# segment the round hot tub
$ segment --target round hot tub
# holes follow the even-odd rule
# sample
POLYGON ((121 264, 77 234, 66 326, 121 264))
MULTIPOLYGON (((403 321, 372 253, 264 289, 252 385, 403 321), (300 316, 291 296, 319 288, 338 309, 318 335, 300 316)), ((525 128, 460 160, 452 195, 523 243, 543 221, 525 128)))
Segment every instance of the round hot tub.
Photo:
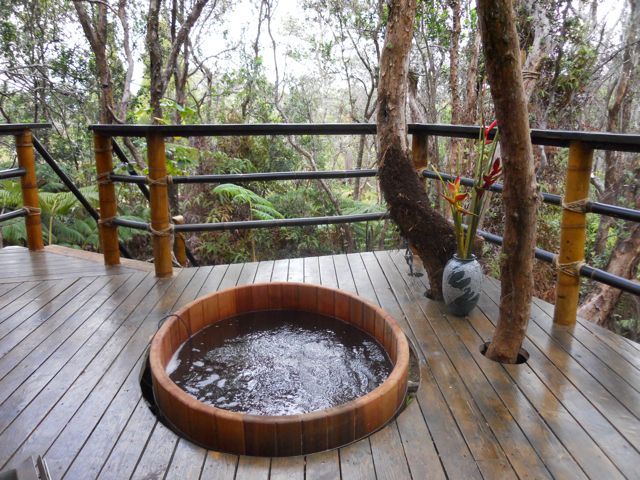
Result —
POLYGON ((394 319, 381 309, 349 293, 317 285, 296 283, 269 283, 248 285, 213 293, 195 300, 179 310, 165 322, 152 340, 149 358, 155 400, 161 413, 172 426, 187 438, 206 448, 238 454, 265 456, 285 456, 307 454, 339 447, 364 437, 380 428, 393 418, 405 400, 409 365, 409 346, 406 338, 394 319), (383 348, 391 364, 391 371, 381 384, 364 395, 336 406, 310 412, 281 415, 260 415, 219 408, 203 402, 186 392, 170 378, 167 368, 183 344, 202 330, 217 326, 230 319, 254 312, 270 312, 297 312, 321 315, 345 322, 369 335, 383 348))

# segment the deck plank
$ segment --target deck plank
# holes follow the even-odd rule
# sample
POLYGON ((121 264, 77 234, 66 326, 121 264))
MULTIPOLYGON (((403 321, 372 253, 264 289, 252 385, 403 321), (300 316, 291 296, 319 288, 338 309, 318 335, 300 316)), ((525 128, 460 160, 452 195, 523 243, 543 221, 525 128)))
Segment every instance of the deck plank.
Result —
MULTIPOLYGON (((306 456, 306 463, 305 478, 309 480, 327 480, 340 479, 340 457, 338 449, 322 452, 306 456)), ((317 256, 309 258, 290 260, 290 268, 291 276, 293 281, 303 281, 306 283, 314 283, 319 284, 321 279, 318 260, 317 256), (302 278, 299 277, 302 272, 302 278), (301 265, 301 268, 296 265, 301 265)), ((328 283, 327 286, 337 286, 328 283)), ((327 278, 328 282, 331 279, 327 278)))
MULTIPOLYGON (((532 475, 536 478, 549 478, 550 474, 546 467, 515 422, 509 411, 498 396, 482 373, 464 344, 452 328, 449 322, 454 321, 454 317, 449 318, 439 307, 438 303, 425 301, 422 304, 440 344, 457 372, 466 372, 461 378, 482 415, 493 432, 512 466, 520 476, 532 475)), ((405 295, 404 283, 400 274, 389 280, 396 295, 405 295)), ((379 260, 388 262, 390 258, 386 254, 378 255, 379 260)), ((498 458, 501 469, 507 469, 509 464, 498 458)), ((387 267, 386 272, 389 278, 392 274, 392 269, 387 267)), ((373 262, 368 262, 367 266, 374 269, 373 262)), ((415 315, 406 315, 413 319, 415 315)))
MULTIPOLYGON (((599 478, 620 478, 622 472, 632 467, 619 457, 628 454, 634 457, 633 449, 580 392, 545 355, 536 344, 531 341, 528 333, 523 346, 530 354, 526 369, 510 366, 505 367, 512 377, 525 392, 531 402, 541 404, 538 409, 550 425, 556 425, 554 429, 566 445, 576 445, 572 449, 572 453, 579 461, 589 476, 598 471, 599 478), (574 428, 567 417, 574 418, 579 428, 574 428), (596 443, 599 449, 594 449, 589 439, 596 443), (616 451, 616 447, 622 447, 622 451, 616 451), (612 468, 612 462, 616 467, 612 468)), ((490 298, 481 295, 479 305, 491 325, 484 327, 484 338, 489 338, 495 328, 494 319, 498 314, 497 304, 490 298)), ((541 348, 553 348, 550 338, 541 348)), ((565 356, 564 361, 570 361, 565 356)))
POLYGON ((292 457, 276 457, 271 459, 270 473, 269 478, 271 480, 304 480, 305 470, 305 456, 294 456, 292 457))
MULTIPOLYGON (((529 360, 539 362, 546 367, 540 370, 545 380, 562 388, 562 395, 565 402, 570 402, 574 415, 579 416, 582 422, 592 425, 598 432, 597 440, 601 442, 604 449, 610 457, 626 475, 631 475, 634 470, 629 464, 640 465, 640 430, 637 425, 638 418, 626 408, 617 397, 605 389, 591 373, 593 366, 585 357, 568 355, 564 352, 551 335, 534 322, 530 322, 527 336, 537 347, 529 360), (567 388, 565 378, 569 380, 573 388, 567 388)), ((485 288, 494 302, 498 299, 499 291, 493 283, 487 283, 485 288)), ((624 392, 629 394, 632 389, 626 386, 624 392)))
POLYGON ((484 358, 478 346, 492 336, 498 314, 499 282, 487 280, 478 308, 464 319, 449 315, 442 304, 424 298, 424 278, 407 277, 402 251, 315 257, 182 269, 170 280, 156 280, 151 273, 125 267, 105 268, 92 259, 21 249, 0 249, 0 263, 11 276, 0 282, 0 469, 20 462, 28 455, 44 454, 54 478, 110 478, 294 479, 329 479, 558 478, 635 478, 640 460, 640 349, 634 344, 581 319, 573 329, 552 326, 552 306, 536 298, 525 345, 532 357, 524 365, 501 365, 484 358), (303 281, 338 287, 381 305, 397 319, 418 352, 422 382, 414 398, 396 419, 370 437, 341 448, 304 457, 264 458, 209 452, 186 441, 157 421, 140 395, 138 377, 148 343, 163 316, 199 295, 240 284, 273 281, 303 281))
MULTIPOLYGON (((640 344, 631 340, 621 336, 585 319, 578 317, 576 328, 579 336, 582 330, 585 336, 589 334, 602 343, 608 346, 611 351, 623 358, 637 369, 640 369, 640 359, 638 355, 640 351, 640 344)), ((534 298, 533 303, 550 318, 553 318, 553 314, 554 306, 540 299, 534 298)))
MULTIPOLYGON (((371 275, 382 306, 399 321, 404 330, 422 352, 423 359, 429 367, 429 375, 423 367, 421 373, 425 374, 425 380, 434 384, 444 398, 443 403, 450 409, 475 461, 486 459, 506 461, 506 457, 467 389, 439 343, 435 334, 431 330, 427 321, 416 320, 410 328, 407 324, 406 315, 397 304, 390 286, 380 270, 375 258, 370 258, 368 272, 361 256, 355 256, 349 259, 353 270, 362 268, 366 271, 365 275, 371 275)), ((409 300, 403 303, 404 308, 411 309, 411 315, 420 315, 417 305, 409 300)), ((455 459, 447 459, 447 463, 460 462, 468 457, 459 457, 455 459)), ((437 448, 443 457, 449 453, 446 449, 437 448)), ((466 474, 473 475, 474 468, 468 465, 466 474)), ((420 403, 423 411, 431 406, 420 403)))
MULTIPOLYGON (((16 456, 24 456, 28 450, 42 454, 57 437, 60 432, 82 404, 83 400, 92 392, 112 363, 121 353, 133 334, 143 322, 146 315, 131 316, 132 311, 136 309, 141 312, 148 311, 170 286, 170 282, 159 282, 151 277, 149 284, 143 283, 114 314, 109 316, 73 356, 55 375, 46 386, 21 414, 23 420, 12 424, 13 429, 5 431, 2 435, 8 437, 0 449, 0 463, 4 463, 4 454, 22 443, 28 435, 31 439, 18 451, 16 456)), ((128 372, 133 365, 129 364, 124 372, 128 372)), ((101 395, 99 389, 96 394, 101 395)), ((128 363, 123 361, 120 365, 128 363)))
MULTIPOLYGON (((341 480, 340 467, 340 459, 338 450, 330 450, 324 452, 316 453, 312 455, 307 455, 306 460, 306 467, 305 476, 306 480, 341 480)), ((238 480, 242 480, 242 477, 238 477, 238 480)))
MULTIPOLYGON (((467 320, 449 316, 448 320, 455 332, 463 342, 486 377, 507 407, 533 446, 541 457, 545 459, 545 463, 553 475, 558 478, 585 478, 576 462, 570 456, 562 444, 554 435, 520 391, 514 388, 507 374, 499 364, 487 360, 479 351, 482 340, 476 333, 467 320)), ((406 276, 402 276, 407 286, 416 294, 420 294, 423 288, 421 282, 406 276)), ((385 254, 378 255, 381 265, 385 266, 385 254)), ((482 315, 478 310, 474 310, 471 315, 482 315)), ((395 264, 397 267, 399 259, 396 254, 395 264)))
MULTIPOLYGON (((148 342, 157 329, 158 323, 165 315, 173 310, 174 303, 181 290, 181 281, 183 277, 189 277, 189 273, 176 277, 167 292, 153 307, 139 327, 131 336, 111 365, 48 450, 45 457, 49 465, 50 470, 57 478, 96 478, 113 444, 126 424, 140 398, 139 385, 139 376, 148 342)), ((208 274, 208 268, 196 272, 192 279, 200 279, 197 273, 208 274)))
POLYGON ((377 478, 373 461, 373 456, 369 437, 361 440, 340 449, 340 462, 342 477, 346 480, 369 480, 377 478))
POLYGON ((53 355, 63 354, 72 350, 67 350, 68 340, 75 334, 89 333, 90 330, 82 328, 97 312, 104 303, 119 292, 122 285, 130 287, 141 280, 135 277, 131 283, 125 283, 130 279, 129 275, 114 277, 102 277, 108 279, 104 284, 97 282, 98 291, 94 293, 90 290, 75 298, 74 302, 80 300, 80 307, 74 310, 71 302, 61 309, 53 316, 16 345, 12 350, 0 358, 0 403, 4 401, 10 393, 15 391, 28 377, 30 383, 29 387, 32 391, 36 390, 36 383, 45 381, 51 377, 38 368, 53 355), (91 301, 87 301, 87 294, 91 301))
POLYGON ((205 460, 205 463, 200 478, 203 480, 234 480, 236 471, 239 456, 219 452, 209 451, 205 460))
POLYGON ((235 477, 238 480, 266 480, 269 478, 270 464, 271 458, 261 457, 240 456, 235 477))

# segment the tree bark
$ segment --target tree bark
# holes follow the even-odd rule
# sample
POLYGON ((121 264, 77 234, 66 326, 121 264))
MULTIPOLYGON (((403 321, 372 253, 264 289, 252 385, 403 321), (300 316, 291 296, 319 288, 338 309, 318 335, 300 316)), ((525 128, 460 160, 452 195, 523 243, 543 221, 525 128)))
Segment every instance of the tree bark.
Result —
MULTIPOLYGON (((634 93, 631 87, 634 78, 637 74, 640 61, 640 15, 640 0, 629 0, 630 8, 623 41, 625 45, 619 74, 616 79, 608 104, 607 131, 624 133, 627 129, 631 115, 634 93)), ((622 190, 624 167, 622 153, 608 150, 605 153, 605 170, 604 193, 598 200, 603 203, 616 204, 622 190)), ((605 250, 610 228, 614 223, 614 219, 607 216, 601 216, 594 249, 597 255, 603 254, 605 250)))
POLYGON ((153 117, 153 123, 159 123, 163 116, 161 101, 165 93, 172 75, 176 71, 178 58, 192 28, 198 19, 209 0, 196 0, 177 33, 175 33, 167 59, 164 63, 160 35, 160 20, 161 0, 150 0, 149 5, 147 23, 146 44, 149 52, 150 70, 150 104, 153 117))
POLYGON ((113 114, 114 103, 113 96, 113 88, 110 70, 107 57, 107 3, 97 3, 97 10, 96 23, 94 27, 92 20, 83 3, 79 1, 73 2, 80 23, 84 33, 90 45, 96 61, 97 74, 100 88, 100 123, 112 123, 114 115, 113 114))
MULTIPOLYGON (((607 328, 613 329, 613 321, 612 314, 623 291, 619 289, 598 283, 579 309, 578 315, 607 328)), ((627 238, 619 238, 606 269, 610 273, 625 278, 631 279, 635 278, 640 258, 640 225, 636 224, 631 230, 631 235, 627 238)))
MULTIPOLYGON (((461 9, 460 0, 449 0, 449 5, 451 9, 452 28, 451 33, 451 40, 449 52, 450 65, 449 78, 451 101, 451 124, 458 125, 462 123, 462 106, 460 98, 459 77, 459 57, 461 29, 461 9)), ((450 142, 448 169, 448 173, 460 172, 460 164, 462 148, 462 139, 452 138, 450 142)))
POLYGON ((380 60, 380 74, 378 87, 377 138, 379 146, 378 160, 380 185, 392 217, 405 237, 414 245, 422 260, 429 276, 431 298, 442 299, 442 272, 446 263, 455 251, 455 239, 451 226, 430 207, 430 201, 419 178, 414 169, 412 160, 408 150, 406 132, 406 102, 409 53, 411 46, 416 8, 416 0, 392 0, 389 4, 387 30, 380 60))
POLYGON ((494 337, 486 353, 488 357, 501 362, 514 363, 525 335, 529 318, 533 284, 533 267, 536 226, 537 195, 532 148, 530 139, 527 103, 523 86, 520 62, 519 42, 512 2, 508 0, 477 0, 478 14, 488 78, 501 135, 500 143, 504 173, 503 201, 505 212, 504 241, 502 250, 501 271, 502 288, 500 306, 500 316, 494 337))

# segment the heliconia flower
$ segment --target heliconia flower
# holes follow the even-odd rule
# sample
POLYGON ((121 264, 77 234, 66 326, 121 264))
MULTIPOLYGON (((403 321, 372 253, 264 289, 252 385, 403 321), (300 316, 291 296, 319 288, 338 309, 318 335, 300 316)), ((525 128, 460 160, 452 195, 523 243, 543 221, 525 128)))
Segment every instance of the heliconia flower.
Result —
POLYGON ((495 119, 484 131, 484 144, 486 145, 492 143, 492 141, 488 137, 491 131, 496 127, 498 123, 495 119))
POLYGON ((450 191, 455 194, 459 192, 460 186, 461 177, 459 174, 453 182, 449 181, 448 180, 447 185, 450 191))
POLYGON ((463 214, 474 215, 473 213, 463 207, 462 206, 461 201, 467 198, 469 194, 462 194, 455 197, 449 197, 443 194, 440 194, 444 199, 454 207, 456 211, 463 214), (458 197, 462 197, 459 201, 458 197))
POLYGON ((483 190, 489 189, 496 181, 500 176, 502 172, 501 162, 499 157, 494 160, 493 164, 489 173, 483 176, 484 183, 482 187, 483 190))

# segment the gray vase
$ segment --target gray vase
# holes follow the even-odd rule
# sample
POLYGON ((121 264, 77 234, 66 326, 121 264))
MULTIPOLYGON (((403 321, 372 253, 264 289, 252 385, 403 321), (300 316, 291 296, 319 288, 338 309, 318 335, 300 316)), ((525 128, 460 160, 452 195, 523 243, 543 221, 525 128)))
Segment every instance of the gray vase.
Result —
POLYGON ((480 264, 473 255, 471 259, 460 259, 456 254, 454 257, 447 262, 443 274, 443 293, 444 299, 449 311, 453 314, 459 316, 465 316, 477 305, 482 287, 483 272, 480 264))

